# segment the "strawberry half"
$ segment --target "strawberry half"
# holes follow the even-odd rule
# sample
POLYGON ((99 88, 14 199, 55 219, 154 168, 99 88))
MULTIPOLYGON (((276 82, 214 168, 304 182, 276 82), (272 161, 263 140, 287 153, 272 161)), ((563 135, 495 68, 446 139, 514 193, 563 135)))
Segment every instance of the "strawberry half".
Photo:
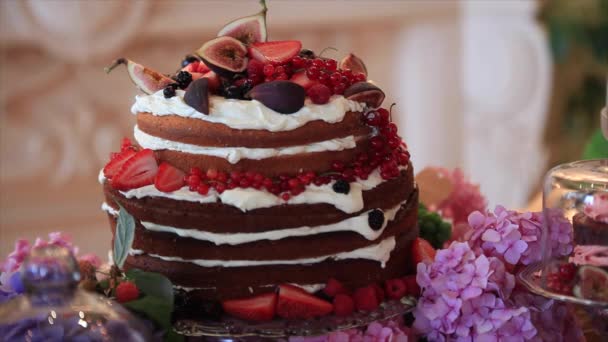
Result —
POLYGON ((118 173, 127 160, 133 157, 137 152, 132 149, 125 149, 119 153, 113 154, 112 158, 106 165, 103 170, 104 176, 109 179, 118 173))
POLYGON ((128 190, 148 185, 153 184, 158 168, 157 162, 153 151, 149 149, 145 149, 138 152, 124 163, 121 168, 112 179, 111 182, 112 187, 118 190, 128 190))
POLYGON ((251 44, 248 50, 250 57, 264 63, 285 63, 298 54, 302 47, 301 41, 291 40, 286 41, 260 42, 251 44))
POLYGON ((435 257, 436 251, 428 241, 424 239, 420 238, 415 238, 417 239, 413 242, 412 251, 412 257, 416 266, 419 262, 432 263, 435 257))
POLYGON ((275 309, 277 301, 277 295, 274 293, 268 293, 250 298, 231 300, 229 300, 222 302, 223 311, 233 316, 244 320, 253 321, 267 321, 272 320, 275 314, 275 309))
POLYGON ((166 192, 172 192, 177 190, 181 188, 186 184, 184 179, 185 173, 179 169, 166 162, 162 162, 159 167, 154 182, 156 188, 161 191, 166 192))
POLYGON ((285 284, 279 286, 279 291, 277 307, 277 313, 280 317, 288 319, 309 319, 315 317, 327 315, 333 311, 333 305, 308 293, 304 290, 294 286, 285 284))
POLYGON ((307 90, 313 86, 313 85, 318 84, 318 82, 312 80, 307 77, 305 69, 294 74, 290 79, 290 81, 300 85, 301 86, 307 90))

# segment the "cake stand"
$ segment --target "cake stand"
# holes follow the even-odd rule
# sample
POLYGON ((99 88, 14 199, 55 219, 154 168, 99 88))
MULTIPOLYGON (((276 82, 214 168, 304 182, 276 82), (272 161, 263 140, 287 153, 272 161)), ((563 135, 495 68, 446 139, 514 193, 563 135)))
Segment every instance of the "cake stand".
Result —
POLYGON ((371 312, 356 312, 349 316, 343 317, 329 316, 311 320, 299 320, 295 321, 277 320, 269 322, 253 323, 231 318, 223 318, 219 321, 203 320, 188 320, 184 319, 178 320, 174 323, 174 331, 179 334, 188 337, 188 340, 221 341, 258 341, 262 339, 280 339, 297 336, 318 336, 349 329, 363 327, 373 322, 394 319, 411 311, 416 305, 416 300, 412 297, 405 297, 398 301, 388 301, 381 304, 379 308, 371 312))

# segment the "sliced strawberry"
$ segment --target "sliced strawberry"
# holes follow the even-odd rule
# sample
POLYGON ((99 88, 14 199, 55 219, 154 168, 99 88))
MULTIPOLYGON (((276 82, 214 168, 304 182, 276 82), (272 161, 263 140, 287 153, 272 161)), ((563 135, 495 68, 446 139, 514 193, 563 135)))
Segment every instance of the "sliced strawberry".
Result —
POLYGON ((388 297, 392 299, 399 299, 406 295, 407 289, 407 287, 405 283, 402 279, 391 279, 385 281, 385 291, 388 297))
POLYGON ((263 63, 285 63, 298 54, 302 47, 301 41, 291 40, 286 41, 258 42, 249 46, 249 56, 263 63))
POLYGON ((343 316, 347 316, 354 312, 355 308, 355 303, 353 299, 349 295, 343 294, 337 294, 333 300, 334 310, 334 314, 341 317, 343 316))
POLYGON ((211 70, 202 62, 196 61, 187 65, 180 70, 185 71, 186 71, 190 73, 199 73, 204 74, 211 70))
POLYGON ((126 137, 122 139, 121 146, 121 152, 123 152, 127 150, 135 150, 135 148, 129 138, 126 137))
POLYGON ((253 321, 267 321, 272 320, 275 314, 275 309, 277 301, 277 297, 276 293, 268 293, 249 298, 223 301, 222 304, 223 310, 227 313, 233 316, 244 320, 253 321))
POLYGON ((323 291, 326 295, 330 297, 334 297, 338 294, 348 294, 349 290, 341 283, 337 280, 333 278, 330 278, 327 283, 323 291))
POLYGON ((206 73, 201 77, 208 78, 208 87, 211 92, 213 92, 217 91, 220 87, 221 83, 220 79, 216 73, 212 71, 210 71, 206 73))
POLYGON ((111 182, 112 187, 118 190, 128 190, 148 185, 153 184, 158 168, 157 162, 153 151, 149 149, 145 149, 138 152, 124 163, 121 168, 112 179, 111 182))
POLYGON ((310 294, 304 290, 294 286, 285 284, 279 286, 279 293, 277 307, 277 313, 280 317, 288 319, 307 319, 320 316, 325 316, 333 311, 333 305, 310 294))
POLYGON ((166 162, 162 162, 159 166, 158 171, 156 175, 154 183, 156 188, 161 191, 166 192, 171 192, 175 191, 179 189, 185 185, 185 181, 184 179, 185 173, 179 169, 166 162))
POLYGON ((360 288, 355 291, 353 296, 355 303, 357 309, 365 311, 373 311, 379 306, 380 302, 376 295, 376 291, 372 285, 360 288))
POLYGON ((417 239, 413 242, 412 251, 412 257, 414 261, 415 265, 421 262, 429 263, 433 261, 435 257, 436 251, 428 241, 424 239, 420 238, 415 238, 417 239))
POLYGON ((106 165, 103 170, 104 176, 109 179, 118 173, 127 160, 133 157, 137 152, 132 149, 126 149, 122 152, 113 154, 111 159, 106 165))
POLYGON ((294 74, 290 79, 290 81, 300 85, 301 86, 307 90, 313 86, 314 85, 319 83, 316 81, 311 80, 307 77, 305 69, 294 74))
POLYGON ((402 278, 403 281, 406 286, 407 289, 405 294, 417 297, 420 295, 420 288, 416 280, 416 275, 409 275, 402 278))

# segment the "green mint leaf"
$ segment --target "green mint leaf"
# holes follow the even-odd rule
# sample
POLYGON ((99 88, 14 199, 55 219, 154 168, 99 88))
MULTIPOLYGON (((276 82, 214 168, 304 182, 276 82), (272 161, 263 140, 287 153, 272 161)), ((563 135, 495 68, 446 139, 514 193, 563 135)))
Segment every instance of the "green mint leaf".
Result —
POLYGON ((152 296, 164 299, 169 302, 172 307, 174 302, 173 286, 170 280, 166 277, 158 273, 146 272, 139 269, 131 269, 126 272, 127 278, 133 281, 139 289, 147 296, 152 296))
POLYGON ((133 217, 121 206, 120 207, 114 239, 113 253, 114 263, 120 268, 122 268, 131 248, 134 239, 135 221, 133 217))

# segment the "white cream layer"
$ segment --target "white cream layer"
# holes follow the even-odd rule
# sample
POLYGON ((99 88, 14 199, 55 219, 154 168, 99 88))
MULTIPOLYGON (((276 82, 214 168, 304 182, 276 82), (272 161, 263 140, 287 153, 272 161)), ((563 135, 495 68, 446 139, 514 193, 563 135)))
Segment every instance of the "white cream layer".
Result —
POLYGON ((153 94, 147 95, 137 95, 131 109, 132 113, 145 112, 158 116, 169 115, 175 115, 203 120, 209 122, 224 124, 234 129, 245 129, 266 130, 274 132, 281 131, 289 131, 302 126, 311 121, 320 120, 330 123, 334 123, 342 121, 346 113, 350 111, 361 112, 365 110, 365 104, 348 100, 341 96, 332 96, 327 104, 320 105, 314 104, 308 99, 300 110, 295 113, 287 115, 276 112, 255 100, 250 101, 242 100, 228 99, 218 96, 210 96, 210 114, 206 115, 195 110, 184 102, 183 97, 185 92, 181 90, 176 90, 176 96, 166 99, 161 90, 153 94))
POLYGON ((164 139, 150 135, 142 131, 135 124, 134 131, 134 137, 140 146, 154 150, 170 150, 193 154, 213 156, 222 158, 233 164, 237 163, 242 159, 248 159, 259 160, 274 157, 307 153, 330 151, 339 151, 356 148, 356 140, 354 136, 323 141, 305 145, 276 148, 256 148, 234 147, 207 147, 173 141, 164 139))
MULTIPOLYGON (((308 284, 304 285, 292 283, 289 284, 300 288, 310 293, 314 293, 322 289, 327 285, 323 284, 308 284)), ((187 287, 173 284, 173 288, 187 292, 198 290, 212 290, 217 288, 215 287, 187 287)), ((269 284, 271 285, 263 285, 258 287, 275 287, 276 285, 269 284)), ((249 290, 253 293, 253 289, 249 290)))
MULTIPOLYGON (((332 224, 311 227, 307 226, 276 230, 268 230, 255 233, 239 233, 223 234, 197 230, 193 229, 186 229, 169 226, 143 221, 140 223, 147 229, 153 231, 173 233, 181 237, 212 242, 217 245, 229 244, 230 245, 236 245, 263 240, 269 240, 273 241, 291 237, 299 237, 339 231, 351 231, 357 233, 370 241, 378 238, 382 233, 388 223, 394 219, 400 209, 406 202, 404 201, 398 205, 384 211, 384 221, 382 226, 379 230, 374 230, 369 227, 368 218, 369 211, 357 216, 332 224)), ((112 215, 117 216, 118 212, 106 203, 102 203, 102 209, 112 215)))
MULTIPOLYGON (((304 192, 285 201, 275 195, 263 190, 258 190, 251 188, 244 189, 238 188, 225 191, 220 195, 212 188, 207 195, 201 195, 185 187, 170 193, 162 192, 156 189, 153 184, 128 191, 121 191, 122 195, 128 198, 160 197, 192 202, 205 203, 213 203, 218 201, 238 208, 244 212, 255 209, 264 208, 286 204, 309 204, 326 203, 334 205, 338 209, 347 213, 356 213, 364 208, 362 192, 376 187, 385 181, 380 175, 380 171, 376 169, 369 176, 367 180, 359 180, 350 184, 350 190, 348 194, 335 193, 332 187, 334 182, 322 186, 310 185, 306 187, 304 192)), ((99 181, 102 185, 105 178, 101 169, 99 176, 99 181)), ((406 170, 407 166, 400 169, 406 170)))
MULTIPOLYGON (((167 261, 192 263, 202 267, 241 267, 271 265, 302 265, 319 263, 328 260, 365 259, 380 262, 383 269, 390 257, 391 252, 395 248, 396 242, 394 237, 390 237, 377 244, 358 249, 351 251, 311 258, 307 258, 287 260, 223 260, 201 259, 184 259, 179 257, 167 256, 163 256, 155 254, 147 254, 148 256, 167 261)), ((131 249, 129 254, 136 255, 144 254, 146 252, 141 250, 131 249)))

